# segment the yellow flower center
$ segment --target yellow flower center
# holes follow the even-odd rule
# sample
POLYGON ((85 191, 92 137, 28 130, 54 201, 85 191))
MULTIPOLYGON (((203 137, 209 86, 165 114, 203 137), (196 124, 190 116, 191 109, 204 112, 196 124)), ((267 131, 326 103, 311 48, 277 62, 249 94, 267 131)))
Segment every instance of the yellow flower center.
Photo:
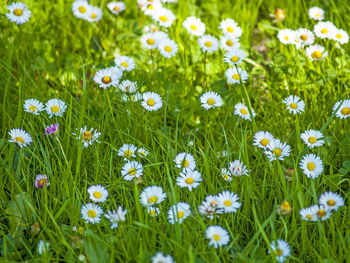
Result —
POLYGON ((188 184, 193 184, 194 180, 193 178, 189 177, 184 181, 188 184))
POLYGON ((293 103, 290 104, 290 108, 293 109, 297 109, 297 104, 293 102, 293 103))
POLYGON ((328 200, 327 203, 329 206, 334 206, 335 205, 335 201, 333 200, 328 200))
POLYGON ((116 5, 114 8, 114 11, 118 11, 119 9, 118 5, 117 7, 116 5))
POLYGON ((97 17, 97 14, 96 13, 92 13, 91 16, 92 20, 93 19, 97 17))
POLYGON ((180 219, 184 217, 184 212, 183 211, 179 211, 178 213, 177 211, 177 217, 180 219))
POLYGON ((195 30, 198 28, 194 25, 192 25, 191 24, 190 29, 195 30))
POLYGON ((232 202, 229 200, 225 200, 224 203, 224 205, 228 207, 232 205, 232 202))
POLYGON ((245 109, 240 109, 240 111, 243 115, 247 115, 248 113, 249 112, 245 109))
POLYGON ((155 101, 152 99, 148 99, 147 101, 147 105, 150 106, 154 106, 155 105, 155 101))
POLYGON ((233 45, 233 41, 231 40, 227 40, 226 43, 228 46, 232 46, 233 45))
POLYGON ((319 209, 317 213, 317 214, 319 217, 323 217, 327 215, 327 212, 325 210, 321 209, 319 209))
POLYGON ((344 107, 341 111, 342 114, 345 115, 349 115, 350 113, 350 108, 348 107, 344 107))
POLYGON ((172 50, 173 49, 169 46, 165 46, 164 49, 166 52, 171 52, 172 50))
POLYGON ((148 201, 149 203, 153 204, 157 202, 158 200, 157 196, 151 196, 148 201))
POLYGON ((283 252, 281 249, 276 249, 274 252, 275 255, 277 256, 281 256, 283 252))
POLYGON ((278 148, 277 148, 273 150, 273 153, 278 156, 281 156, 282 150, 278 148))
POLYGON ((226 174, 223 176, 225 180, 228 180, 229 178, 230 177, 226 174))
POLYGON ((227 27, 227 31, 231 33, 235 32, 233 31, 235 30, 231 27, 227 27))
POLYGON ((162 22, 166 22, 167 21, 167 17, 165 16, 160 16, 159 18, 162 22))
POLYGON ((220 236, 218 234, 214 234, 213 237, 213 238, 215 241, 219 241, 220 240, 220 236))
POLYGON ((260 143, 261 145, 266 146, 269 142, 269 140, 265 138, 261 140, 260 143))
POLYGON ((17 16, 21 16, 23 14, 23 10, 21 9, 16 9, 13 11, 13 15, 14 14, 17 16))
POLYGON ((301 40, 306 41, 307 40, 307 36, 305 35, 301 35, 300 38, 301 40))
POLYGON ((154 6, 153 5, 149 5, 148 8, 148 9, 153 10, 154 8, 154 6))
POLYGON ((24 141, 22 137, 16 137, 15 141, 16 139, 16 142, 24 143, 24 141))
POLYGON ((312 220, 313 218, 314 217, 310 214, 307 214, 306 217, 307 219, 312 220))
POLYGON ((91 132, 89 131, 85 131, 83 134, 84 139, 86 139, 90 140, 92 136, 91 132))
POLYGON ((208 104, 210 105, 214 105, 215 104, 215 100, 213 98, 209 98, 207 101, 208 104))
POLYGON ((338 33, 336 36, 339 40, 340 39, 342 38, 342 35, 338 33))
POLYGON ((317 17, 318 17, 321 15, 319 14, 314 15, 317 17))
POLYGON ((188 167, 189 165, 189 161, 185 159, 184 159, 181 164, 182 164, 183 167, 188 167))
POLYGON ((39 179, 39 185, 44 185, 45 183, 45 179, 41 179, 40 181, 39 179))
POLYGON ((235 63, 239 61, 239 57, 235 56, 234 55, 231 59, 231 61, 235 63))
POLYGON ((79 6, 78 11, 79 9, 79 12, 84 14, 84 12, 85 14, 87 10, 86 7, 82 6, 79 6))
POLYGON ((307 166, 308 170, 312 171, 315 170, 316 166, 315 163, 311 162, 307 164, 307 166))
POLYGON ((37 108, 36 106, 31 105, 29 108, 30 111, 35 112, 37 108))
POLYGON ((232 78, 236 80, 239 80, 239 74, 233 74, 232 78))
POLYGON ((328 33, 328 30, 325 28, 321 30, 321 33, 325 34, 328 33))
POLYGON ((59 106, 56 105, 51 107, 51 111, 56 113, 59 112, 60 109, 59 106))
POLYGON ((314 143, 318 140, 314 137, 312 135, 310 138, 309 136, 308 142, 313 144, 314 143))
POLYGON ((124 61, 124 63, 123 61, 120 65, 126 68, 128 67, 128 63, 124 61))
POLYGON ((322 58, 322 53, 319 51, 314 51, 311 55, 312 58, 318 59, 322 58))
POLYGON ((212 43, 210 41, 206 41, 208 42, 205 42, 205 46, 210 47, 212 47, 212 43))
POLYGON ((150 39, 147 40, 147 43, 150 45, 154 45, 155 44, 155 40, 150 38, 150 39))
POLYGON ((97 215, 96 211, 92 210, 89 210, 88 213, 87 213, 90 218, 95 218, 97 215))
POLYGON ((151 210, 149 213, 150 215, 155 216, 156 215, 156 211, 155 210, 151 210))
POLYGON ((290 37, 286 36, 283 38, 288 41, 290 39, 288 38, 290 37))
POLYGON ((291 206, 289 202, 287 201, 285 201, 281 206, 282 209, 285 210, 290 210, 291 208, 291 206))
POLYGON ((102 196, 101 192, 97 192, 99 191, 95 192, 94 191, 93 195, 95 198, 100 199, 102 196))
POLYGON ((131 175, 135 175, 136 173, 136 169, 134 168, 132 168, 127 172, 131 175))
POLYGON ((132 156, 132 151, 128 149, 124 152, 125 157, 129 157, 132 156))
POLYGON ((105 84, 107 84, 111 83, 111 77, 107 76, 105 76, 102 78, 102 82, 105 84))

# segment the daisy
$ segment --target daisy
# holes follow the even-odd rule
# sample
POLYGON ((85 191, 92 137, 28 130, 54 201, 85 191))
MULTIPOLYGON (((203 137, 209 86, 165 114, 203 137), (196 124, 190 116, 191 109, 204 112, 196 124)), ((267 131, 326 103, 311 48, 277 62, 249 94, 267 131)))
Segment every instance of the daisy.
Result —
POLYGON ((93 223, 91 224, 99 223, 103 212, 102 208, 100 206, 90 203, 89 203, 81 207, 81 212, 82 220, 83 218, 86 222, 87 223, 93 223))
POLYGON ((226 50, 234 49, 238 49, 240 47, 239 38, 233 37, 230 35, 226 35, 228 34, 221 36, 220 41, 221 47, 226 50))
POLYGON ((333 33, 332 39, 340 43, 340 44, 344 44, 348 43, 349 39, 349 36, 347 32, 341 29, 336 29, 333 33))
POLYGON ((332 214, 332 210, 329 209, 327 205, 327 207, 322 205, 318 206, 319 205, 315 205, 317 206, 317 210, 316 214, 318 219, 322 221, 324 221, 330 218, 332 214))
POLYGON ((101 88, 105 89, 111 86, 115 87, 118 85, 119 81, 123 74, 121 70, 117 67, 111 67, 103 69, 102 69, 96 72, 93 79, 95 83, 97 83, 100 87, 101 88))
POLYGON ((116 58, 115 59, 114 61, 117 67, 118 66, 123 72, 124 70, 129 72, 133 70, 135 68, 135 64, 134 59, 128 56, 120 56, 116 58))
POLYGON ((94 6, 90 6, 92 7, 88 10, 86 17, 87 21, 92 22, 97 22, 102 18, 103 14, 102 10, 98 7, 94 6))
POLYGON ((246 166, 239 160, 234 160, 234 161, 229 163, 229 170, 232 175, 236 177, 240 176, 245 175, 249 176, 248 173, 249 172, 246 166))
POLYGON ((182 24, 190 34, 197 36, 201 36, 204 34, 205 30, 205 25, 199 18, 193 17, 187 17, 186 20, 184 20, 183 24, 182 24))
POLYGON ((300 42, 300 44, 304 46, 307 45, 312 45, 314 43, 315 39, 313 32, 309 30, 304 28, 300 28, 294 33, 296 33, 296 37, 300 42))
POLYGON ((213 108, 217 107, 221 107, 223 105, 223 101, 221 97, 218 93, 212 91, 208 91, 201 95, 200 100, 202 104, 201 106, 207 110, 213 108))
POLYGON ((125 221, 126 219, 126 217, 127 209, 124 210, 123 207, 119 206, 118 207, 116 211, 114 210, 108 211, 104 216, 108 219, 110 220, 111 225, 111 229, 114 229, 118 227, 119 222, 125 221))
POLYGON ((159 44, 158 48, 162 56, 167 57, 165 58, 170 58, 176 55, 176 54, 178 50, 178 46, 173 40, 166 38, 167 39, 162 39, 159 44))
POLYGON ((142 94, 138 92, 131 94, 125 94, 125 92, 122 96, 122 100, 125 102, 131 101, 132 102, 136 102, 142 100, 142 94))
POLYGON ((317 45, 312 45, 314 46, 309 46, 305 51, 307 55, 311 60, 312 61, 318 60, 322 60, 329 55, 328 54, 328 53, 323 46, 317 45))
POLYGON ((254 145, 260 148, 265 149, 266 149, 268 144, 274 139, 273 135, 269 132, 265 131, 258 131, 260 132, 256 132, 254 136, 254 140, 253 145, 254 145))
POLYGON ((219 201, 217 196, 213 195, 208 195, 202 203, 198 208, 199 213, 202 215, 204 215, 211 219, 213 219, 215 215, 222 214, 224 211, 224 209, 220 207, 219 206, 219 201))
POLYGON ((124 2, 118 1, 120 2, 116 2, 112 1, 107 4, 108 9, 114 14, 117 15, 121 12, 125 10, 125 6, 124 2))
POLYGON ((219 29, 221 29, 224 35, 228 35, 232 37, 239 38, 242 34, 242 30, 233 19, 226 19, 220 22, 219 29))
POLYGON ((234 193, 229 191, 224 191, 218 194, 218 199, 219 207, 224 210, 222 211, 225 213, 234 213, 240 208, 242 204, 239 202, 238 201, 239 197, 234 193))
POLYGON ((8 18, 10 22, 14 22, 19 25, 19 24, 23 24, 29 21, 29 20, 31 16, 31 12, 25 4, 21 2, 15 2, 8 6, 7 7, 9 13, 6 13, 6 17, 8 18))
POLYGON ((158 186, 148 186, 150 187, 146 187, 142 192, 140 196, 140 201, 142 205, 147 207, 159 204, 164 201, 166 197, 166 193, 164 193, 162 187, 158 186))
POLYGON ((89 131, 87 128, 87 126, 83 126, 85 127, 81 128, 79 133, 71 133, 74 134, 79 141, 81 139, 83 144, 83 148, 85 148, 91 145, 95 142, 100 143, 100 141, 98 141, 98 139, 101 135, 101 133, 96 131, 98 130, 93 128, 92 127, 89 131))
POLYGON ((308 154, 304 156, 299 165, 305 175, 309 178, 316 179, 323 171, 323 163, 321 159, 317 156, 313 154, 308 154))
POLYGON ((324 136, 322 132, 315 130, 310 129, 301 134, 301 138, 304 142, 310 149, 314 147, 318 147, 323 145, 325 141, 320 139, 324 137, 324 136))
POLYGON ((296 34, 293 30, 287 29, 283 29, 279 31, 277 37, 282 44, 293 44, 296 42, 294 42, 296 38, 296 34))
POLYGON ((91 185, 87 190, 87 191, 89 195, 90 200, 92 200, 94 202, 105 202, 107 199, 109 194, 107 189, 104 186, 100 185, 91 185))
POLYGON ((126 158, 124 159, 126 160, 127 158, 136 157, 135 152, 136 154, 137 147, 135 145, 131 144, 123 144, 121 148, 118 151, 118 156, 126 158))
POLYGON ((230 239, 230 237, 226 229, 225 229, 220 226, 208 226, 206 230, 206 236, 209 240, 209 246, 213 245, 216 248, 227 245, 229 243, 230 239))
POLYGON ((62 117, 64 113, 67 108, 66 104, 61 100, 59 99, 50 99, 45 105, 47 114, 49 115, 49 119, 50 118, 53 116, 57 116, 62 117))
POLYGON ((284 102, 287 106, 287 110, 288 109, 290 113, 297 114, 298 114, 304 111, 305 107, 305 105, 304 101, 300 100, 300 97, 291 95, 289 96, 283 100, 283 104, 284 102))
POLYGON ((56 123, 49 125, 45 128, 45 132, 44 135, 58 135, 59 129, 59 123, 55 124, 56 123))
POLYGON ((311 7, 308 11, 309 17, 314 20, 323 20, 324 18, 324 10, 318 7, 311 7))
POLYGON ((49 249, 50 243, 46 242, 42 240, 40 240, 38 244, 37 250, 38 250, 39 255, 42 255, 47 253, 49 249))
POLYGON ((34 99, 29 99, 25 101, 23 105, 25 111, 29 113, 31 113, 35 115, 39 115, 41 111, 45 110, 44 109, 44 105, 38 100, 34 99))
POLYGON ((152 217, 155 217, 159 215, 160 213, 160 209, 157 207, 152 206, 148 206, 147 209, 148 214, 152 217))
POLYGON ((35 182, 34 186, 37 188, 42 188, 47 186, 51 184, 50 183, 48 180, 47 175, 41 174, 37 174, 35 178, 35 182))
POLYGON ((121 175, 126 181, 130 181, 135 178, 138 178, 142 176, 143 170, 142 164, 136 161, 127 161, 122 168, 121 175))
POLYGON ((335 113, 335 116, 341 119, 345 119, 349 117, 350 117, 350 99, 346 99, 345 101, 341 100, 335 103, 335 104, 333 107, 333 113, 335 113))
POLYGON ((327 21, 325 22, 318 22, 314 27, 314 32, 316 36, 322 39, 328 38, 326 39, 332 39, 333 34, 334 36, 334 31, 336 31, 336 28, 332 22, 327 21))
POLYGON ((155 1, 151 2, 145 1, 146 3, 147 4, 143 5, 142 10, 143 10, 145 15, 147 15, 152 16, 153 19, 156 20, 158 19, 154 17, 155 15, 156 16, 158 12, 158 10, 163 8, 160 2, 161 1, 155 1))
POLYGON ((320 205, 325 207, 327 211, 328 210, 332 210, 337 211, 340 207, 344 206, 344 200, 338 193, 334 193, 330 191, 322 193, 319 198, 319 203, 320 205))
POLYGON ((292 208, 289 202, 288 201, 284 201, 281 205, 278 206, 277 213, 281 215, 287 215, 291 213, 292 209, 292 208))
POLYGON ((201 48, 203 52, 209 52, 209 53, 217 51, 219 47, 219 43, 217 39, 214 37, 210 35, 202 35, 198 40, 199 45, 201 48))
POLYGON ((162 99, 159 94, 158 94, 154 92, 146 92, 141 96, 143 96, 143 100, 141 103, 141 104, 146 110, 151 111, 156 111, 162 108, 163 104, 162 99))
MULTIPOLYGON (((246 120, 247 120, 251 121, 251 117, 248 108, 244 104, 240 103, 239 103, 235 105, 235 109, 234 114, 237 115, 242 118, 246 120)), ((255 116, 255 111, 252 109, 251 108, 252 114, 253 119, 255 116)))
POLYGON ((231 174, 229 170, 225 168, 222 168, 221 171, 220 176, 222 176, 225 181, 232 181, 232 179, 231 174))
POLYGON ((273 161, 278 159, 280 160, 284 160, 284 157, 290 156, 290 152, 291 150, 290 146, 286 143, 281 142, 279 139, 273 139, 267 144, 265 152, 264 152, 267 156, 270 161, 273 161))
POLYGON ((166 28, 170 27, 176 18, 174 14, 171 10, 164 8, 158 8, 152 15, 155 20, 158 21, 159 25, 164 27, 166 28))
POLYGON ((174 166, 181 169, 184 168, 194 170, 196 166, 196 163, 193 156, 191 154, 183 152, 183 153, 178 153, 174 160, 174 161, 176 165, 174 166))
POLYGON ((245 52, 239 49, 230 49, 229 51, 228 49, 224 56, 223 60, 230 65, 234 65, 241 64, 243 60, 246 56, 245 52))
POLYGON ((164 35, 159 32, 151 32, 153 33, 148 33, 144 34, 141 38, 141 43, 149 50, 158 48, 159 45, 161 41, 164 37, 164 35))
POLYGON ((138 88, 137 86, 137 82, 133 82, 129 80, 125 80, 121 82, 118 86, 118 88, 122 91, 126 93, 134 93, 136 92, 138 88))
POLYGON ((318 219, 317 215, 318 209, 319 211, 318 205, 313 205, 307 208, 304 208, 299 211, 300 217, 301 215, 302 220, 309 221, 317 221, 318 219))
POLYGON ((288 257, 291 255, 291 250, 289 244, 285 241, 281 239, 280 239, 276 241, 272 241, 270 245, 271 249, 270 248, 269 253, 274 254, 278 262, 283 262, 288 257))
POLYGON ((195 170, 187 169, 186 168, 178 175, 180 175, 176 180, 179 187, 183 188, 187 187, 189 191, 192 191, 192 189, 197 188, 202 180, 201 175, 201 173, 195 170))
POLYGON ((20 146, 20 147, 24 147, 30 145, 33 141, 30 135, 25 130, 19 129, 11 129, 9 132, 10 138, 9 142, 12 142, 20 146))
POLYGON ((172 263, 174 262, 171 256, 172 255, 166 255, 166 256, 161 253, 163 252, 157 252, 155 256, 152 257, 152 263, 172 263))
POLYGON ((241 68, 239 67, 235 68, 229 68, 225 73, 227 80, 228 83, 233 84, 240 84, 240 82, 241 80, 244 84, 248 78, 249 78, 247 72, 241 68))
POLYGON ((87 16, 91 8, 91 7, 86 0, 78 0, 73 2, 72 7, 73 14, 78 18, 87 19, 87 16))
POLYGON ((180 202, 176 204, 172 206, 171 206, 168 212, 168 220, 170 224, 175 224, 175 222, 178 222, 180 224, 188 217, 191 215, 190 205, 184 202, 180 202))
POLYGON ((143 158, 147 157, 149 155, 149 151, 147 149, 143 148, 139 148, 137 151, 138 155, 143 158))

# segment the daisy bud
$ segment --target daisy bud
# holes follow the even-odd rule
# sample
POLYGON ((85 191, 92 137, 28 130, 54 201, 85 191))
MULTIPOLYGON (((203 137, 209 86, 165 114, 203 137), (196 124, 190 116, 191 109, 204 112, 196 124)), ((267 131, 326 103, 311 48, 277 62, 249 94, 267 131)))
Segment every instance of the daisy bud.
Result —
POLYGON ((30 233, 33 235, 37 235, 41 230, 41 226, 40 226, 39 222, 35 222, 35 223, 31 225, 30 233))
POLYGON ((279 215, 286 215, 291 213, 292 209, 292 208, 289 202, 287 201, 283 202, 280 206, 279 204, 277 211, 279 215))
POLYGON ((285 172, 285 177, 286 181, 291 182, 293 179, 295 172, 294 168, 288 168, 285 172))

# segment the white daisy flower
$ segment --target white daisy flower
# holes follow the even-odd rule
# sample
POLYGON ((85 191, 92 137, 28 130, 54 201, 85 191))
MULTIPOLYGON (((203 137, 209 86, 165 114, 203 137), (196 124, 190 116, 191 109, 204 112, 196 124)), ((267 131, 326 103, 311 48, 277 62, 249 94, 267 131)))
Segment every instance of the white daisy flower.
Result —
POLYGON ((249 172, 246 166, 239 160, 235 160, 229 163, 229 170, 231 174, 232 175, 236 177, 243 176, 241 175, 245 175, 249 176, 248 173, 249 172))
POLYGON ((143 94, 143 100, 141 103, 141 104, 146 110, 151 111, 156 111, 162 108, 163 104, 162 99, 160 95, 154 92, 146 92, 144 93, 143 94))
POLYGON ((25 100, 24 105, 23 103, 24 111, 31 113, 35 115, 39 115, 41 111, 45 110, 44 109, 44 106, 39 100, 35 99, 27 99, 29 100, 25 100))
POLYGON ((277 37, 282 44, 293 44, 295 43, 296 35, 295 31, 288 29, 281 29, 283 30, 279 30, 277 37))
POLYGON ((219 208, 223 209, 223 212, 226 213, 234 213, 240 208, 242 204, 239 202, 238 201, 239 197, 234 193, 229 191, 224 191, 220 193, 217 196, 219 204, 219 208))
POLYGON ((244 84, 249 77, 246 71, 239 67, 236 68, 238 69, 234 68, 229 68, 225 73, 226 79, 227 77, 227 82, 231 84, 240 84, 240 82, 241 80, 244 84))
POLYGON ((333 33, 332 39, 340 43, 340 44, 344 44, 348 43, 349 39, 349 36, 347 32, 342 29, 336 29, 333 33))
POLYGON ((315 39, 313 32, 309 30, 304 28, 300 28, 294 33, 296 33, 296 37, 300 42, 300 43, 302 46, 311 45, 314 43, 315 39))
POLYGON ((315 45, 307 47, 305 51, 307 56, 311 59, 311 61, 319 60, 323 60, 324 58, 328 56, 328 51, 325 51, 325 48, 322 46, 318 45, 315 45))
POLYGON ((217 51, 219 47, 219 43, 217 39, 214 37, 210 35, 202 35, 198 40, 199 45, 201 48, 203 52, 209 52, 209 53, 217 51))
POLYGON ((118 86, 118 88, 122 91, 126 93, 134 93, 136 92, 138 88, 137 86, 137 82, 133 82, 129 80, 125 80, 121 82, 118 86))
POLYGON ((168 220, 170 224, 175 224, 175 222, 178 222, 180 224, 188 217, 191 215, 190 205, 184 202, 180 202, 176 204, 172 206, 171 206, 168 212, 168 220))
POLYGON ((114 229, 118 227, 120 221, 121 222, 122 222, 126 220, 127 209, 123 209, 123 207, 119 205, 116 211, 114 210, 108 211, 104 216, 110 221, 111 225, 111 229, 114 229))
POLYGON ((297 114, 299 114, 305 110, 305 105, 304 101, 301 100, 300 97, 291 95, 289 96, 283 100, 283 104, 284 102, 287 106, 287 110, 288 109, 290 113, 297 114))
POLYGON ((166 38, 167 39, 162 39, 159 44, 158 48, 162 56, 167 57, 165 58, 170 58, 176 55, 176 54, 178 50, 178 46, 173 40, 166 38))
POLYGON ((273 135, 269 132, 263 131, 258 131, 260 132, 256 132, 254 136, 254 140, 253 145, 254 145, 260 148, 265 149, 267 148, 267 146, 270 142, 270 141, 274 140, 274 139, 273 135))
POLYGON ((244 59, 246 56, 245 52, 239 49, 230 49, 229 51, 228 49, 224 56, 223 60, 230 65, 236 65, 241 64, 244 59))
POLYGON ((280 239, 276 241, 272 241, 270 245, 271 249, 270 251, 269 249, 269 253, 274 254, 276 259, 278 262, 282 262, 286 260, 286 258, 290 256, 291 254, 291 250, 289 244, 285 241, 281 239, 280 239))
POLYGON ((50 99, 45 105, 45 109, 50 118, 53 116, 57 116, 62 117, 64 113, 67 108, 66 104, 61 100, 59 99, 50 99))
POLYGON ((239 49, 240 45, 239 40, 239 38, 233 37, 230 35, 226 35, 228 34, 221 36, 220 41, 221 47, 225 50, 235 49, 239 49))
POLYGON ((137 148, 135 145, 131 144, 123 144, 121 148, 118 151, 118 156, 126 158, 124 159, 126 160, 128 158, 136 157, 135 152, 136 154, 137 148))
POLYGON ((225 168, 222 168, 221 171, 220 176, 223 177, 224 180, 227 181, 232 181, 232 179, 231 174, 229 170, 225 168))
POLYGON ((153 206, 159 204, 164 201, 166 197, 166 193, 164 193, 162 187, 158 186, 149 186, 144 189, 140 195, 140 201, 142 205, 147 207, 149 206, 153 206))
MULTIPOLYGON (((141 43, 149 50, 158 48, 159 45, 162 39, 164 39, 164 34, 161 34, 164 32, 151 32, 153 33, 148 33, 144 34, 141 38, 141 43)), ((165 37, 167 38, 166 35, 165 37)))
POLYGON ((102 18, 103 14, 102 10, 98 7, 94 6, 90 6, 92 7, 88 10, 86 17, 87 21, 92 22, 97 22, 102 18))
POLYGON ((155 256, 152 257, 152 263, 174 263, 173 259, 172 259, 171 255, 166 255, 166 256, 161 253, 162 252, 157 252, 155 256))
POLYGON ((345 119, 349 117, 350 117, 350 99, 343 100, 341 100, 335 103, 335 104, 333 107, 333 113, 336 112, 335 115, 337 117, 341 119, 345 119))
POLYGON ((141 147, 141 148, 138 149, 137 152, 140 157, 144 158, 148 156, 149 155, 149 151, 146 149, 141 147))
POLYGON ((101 135, 101 133, 96 131, 98 130, 93 128, 92 127, 89 131, 85 125, 83 128, 81 128, 79 133, 73 133, 72 131, 72 135, 75 135, 78 140, 82 140, 83 146, 83 148, 85 148, 92 144, 96 141, 98 143, 100 143, 100 141, 98 141, 98 139, 101 135))
POLYGON ((284 160, 284 157, 290 156, 290 152, 291 150, 290 146, 286 143, 281 142, 279 139, 273 139, 267 144, 266 148, 265 152, 264 152, 270 161, 273 161, 278 159, 280 160, 284 160))
POLYGON ((19 25, 19 24, 23 24, 29 21, 29 20, 31 16, 31 12, 25 4, 21 2, 15 2, 10 5, 6 7, 8 9, 9 13, 6 13, 6 17, 8 18, 10 22, 14 22, 19 25))
POLYGON ((324 10, 318 7, 311 7, 308 11, 309 16, 311 19, 321 21, 319 20, 324 20, 324 10))
POLYGON ((136 102, 142 100, 143 97, 141 93, 137 92, 136 93, 130 94, 125 94, 125 93, 123 94, 121 99, 125 102, 131 101, 132 102, 136 102))
POLYGON ((202 180, 201 175, 202 174, 198 171, 184 168, 182 172, 180 172, 179 177, 177 177, 176 181, 178 186, 182 188, 183 188, 187 187, 189 191, 192 191, 192 189, 197 188, 202 180))
POLYGON ((208 195, 202 203, 198 208, 199 213, 202 215, 204 215, 211 219, 212 219, 219 214, 222 214, 224 211, 224 209, 219 207, 219 201, 217 196, 213 195, 208 195))
POLYGON ((220 226, 208 226, 206 230, 206 236, 209 240, 209 246, 213 245, 216 248, 227 245, 228 244, 230 240, 230 235, 229 237, 228 231, 220 226))
POLYGON ((101 207, 92 203, 88 203, 83 206, 82 205, 81 212, 82 219, 86 221, 86 223, 93 223, 91 224, 99 223, 102 215, 103 213, 103 211, 101 207))
POLYGON ((142 11, 143 9, 145 15, 153 16, 151 17, 155 20, 158 20, 155 18, 152 17, 158 14, 158 10, 163 8, 162 3, 161 5, 160 1, 155 1, 151 2, 145 1, 147 3, 142 7, 142 11))
POLYGON ((309 221, 316 221, 318 220, 317 213, 319 209, 318 205, 312 205, 312 206, 305 208, 304 208, 299 211, 300 217, 301 215, 302 220, 309 221))
POLYGON ((322 39, 328 38, 326 39, 332 39, 333 34, 334 36, 334 32, 337 29, 332 22, 327 21, 325 22, 318 22, 314 27, 314 32, 316 36, 322 39))
POLYGON ((104 186, 100 185, 91 185, 87 190, 87 191, 89 195, 90 200, 92 200, 94 202, 105 202, 107 199, 109 194, 107 189, 104 186))
POLYGON ((117 15, 121 12, 125 10, 125 6, 124 2, 121 1, 117 2, 112 1, 107 4, 108 9, 114 14, 117 15))
POLYGON ((324 221, 330 218, 332 214, 332 210, 331 210, 327 207, 320 205, 318 206, 317 204, 317 210, 316 214, 318 219, 322 221, 324 221))
POLYGON ((339 194, 334 192, 329 191, 327 192, 322 193, 319 198, 319 203, 320 205, 325 207, 327 211, 328 210, 332 210, 337 211, 340 207, 344 206, 344 200, 339 194))
POLYGON ((324 136, 322 132, 315 130, 309 129, 300 135, 301 138, 304 142, 310 149, 314 147, 318 147, 323 145, 325 141, 320 139, 324 137, 324 136))
POLYGON ((159 215, 160 213, 160 209, 157 207, 152 206, 148 206, 147 209, 148 214, 152 217, 155 217, 159 215))
MULTIPOLYGON (((242 118, 246 120, 247 120, 251 121, 251 117, 249 112, 248 107, 241 103, 239 103, 235 105, 235 109, 234 114, 237 115, 242 118)), ((253 119, 255 116, 256 115, 254 110, 252 109, 251 108, 252 114, 253 119)))
POLYGON ((117 66, 123 71, 127 71, 129 72, 131 71, 135 68, 135 64, 134 59, 128 56, 120 56, 116 58, 115 59, 114 61, 116 65, 117 66))
POLYGON ((174 166, 181 169, 184 168, 194 170, 196 166, 196 163, 193 156, 191 154, 183 152, 183 153, 178 153, 174 160, 174 161, 176 165, 174 166))
POLYGON ((91 8, 91 7, 86 0, 78 0, 73 2, 72 7, 73 14, 78 18, 85 19, 87 19, 87 16, 91 8))
POLYGON ((97 71, 95 74, 93 79, 95 83, 97 83, 100 87, 101 88, 105 89, 111 86, 115 87, 118 85, 119 81, 123 74, 121 70, 117 67, 110 67, 108 68, 102 69, 97 71))
POLYGON ((219 27, 219 29, 221 29, 224 35, 228 35, 232 37, 239 38, 242 34, 242 30, 238 25, 233 19, 226 19, 222 21, 221 20, 219 27))
POLYGON ((303 171, 304 174, 309 178, 316 179, 323 171, 323 163, 321 159, 317 156, 313 154, 306 154, 300 162, 300 167, 303 171))
POLYGON ((200 100, 202 104, 201 106, 207 110, 213 108, 220 107, 223 105, 223 101, 221 97, 218 93, 212 91, 208 91, 201 95, 200 100))
POLYGON ((176 18, 174 14, 171 10, 164 8, 158 8, 152 15, 155 20, 158 21, 159 25, 167 28, 170 27, 176 18))
POLYGON ((25 130, 19 129, 11 129, 9 132, 10 137, 11 137, 9 141, 10 142, 14 143, 20 146, 20 147, 24 147, 30 145, 33 141, 29 133, 28 134, 25 130))
POLYGON ((201 36, 204 34, 205 30, 205 25, 199 18, 193 17, 187 17, 186 20, 184 20, 183 24, 182 24, 190 34, 197 36, 201 36))
POLYGON ((42 255, 48 252, 50 245, 51 244, 42 240, 40 240, 38 244, 37 250, 38 250, 39 255, 42 255))
POLYGON ((124 180, 129 181, 133 180, 134 178, 138 178, 142 176, 143 170, 142 164, 136 161, 127 161, 122 168, 121 175, 124 179, 124 180))

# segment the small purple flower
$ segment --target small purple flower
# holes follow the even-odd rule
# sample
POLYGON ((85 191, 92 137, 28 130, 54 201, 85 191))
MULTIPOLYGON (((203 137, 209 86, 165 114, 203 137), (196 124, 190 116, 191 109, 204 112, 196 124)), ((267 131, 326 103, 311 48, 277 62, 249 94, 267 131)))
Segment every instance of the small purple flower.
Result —
POLYGON ((46 186, 50 185, 50 183, 47 178, 47 175, 39 174, 37 176, 36 174, 35 183, 35 187, 38 188, 42 188, 46 186))
POLYGON ((46 130, 46 134, 45 132, 44 135, 57 135, 59 130, 59 123, 55 124, 52 124, 47 126, 45 130, 46 130))

